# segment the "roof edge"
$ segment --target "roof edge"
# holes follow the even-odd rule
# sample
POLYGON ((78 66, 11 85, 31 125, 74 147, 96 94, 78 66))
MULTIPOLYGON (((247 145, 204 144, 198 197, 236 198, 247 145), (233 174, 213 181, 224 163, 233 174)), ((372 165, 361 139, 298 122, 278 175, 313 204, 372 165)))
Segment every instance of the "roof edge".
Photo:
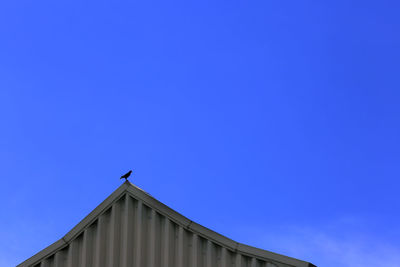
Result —
POLYGON ((66 234, 60 239, 34 255, 18 265, 16 267, 30 266, 34 264, 43 258, 45 258, 50 255, 54 252, 68 245, 69 242, 77 235, 87 226, 89 225, 103 212, 114 202, 120 198, 126 191, 130 184, 129 182, 125 182, 120 186, 109 196, 100 204, 92 211, 86 216, 74 227, 66 234))
POLYGON ((271 260, 282 263, 302 267, 308 267, 310 263, 305 261, 265 250, 240 243, 233 240, 191 220, 159 201, 146 192, 132 184, 126 189, 132 196, 140 199, 145 204, 156 210, 161 214, 167 217, 188 230, 195 232, 203 237, 211 240, 218 244, 223 246, 233 251, 250 256, 254 256, 267 260, 265 261, 271 260))
POLYGON ((126 193, 130 194, 131 196, 140 200, 145 204, 154 209, 161 214, 190 231, 194 232, 205 238, 212 240, 214 242, 231 250, 245 255, 258 257, 267 261, 272 260, 277 262, 295 266, 304 267, 314 266, 311 263, 283 255, 243 244, 235 241, 216 232, 197 223, 192 221, 156 199, 146 192, 128 181, 126 181, 121 185, 115 191, 83 219, 65 235, 60 239, 39 252, 18 265, 16 267, 22 267, 34 265, 40 260, 52 254, 56 251, 66 246, 89 225, 96 220, 96 218, 109 208, 115 202, 126 193))

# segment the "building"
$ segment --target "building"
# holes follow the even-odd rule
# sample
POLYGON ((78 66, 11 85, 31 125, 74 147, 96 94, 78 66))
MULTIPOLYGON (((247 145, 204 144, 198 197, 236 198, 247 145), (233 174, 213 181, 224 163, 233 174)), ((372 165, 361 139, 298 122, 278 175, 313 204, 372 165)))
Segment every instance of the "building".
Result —
POLYGON ((155 199, 147 193, 127 181, 122 185, 69 232, 64 237, 17 266, 18 267, 159 267, 309 267, 315 266, 310 263, 238 243, 190 220, 155 199))

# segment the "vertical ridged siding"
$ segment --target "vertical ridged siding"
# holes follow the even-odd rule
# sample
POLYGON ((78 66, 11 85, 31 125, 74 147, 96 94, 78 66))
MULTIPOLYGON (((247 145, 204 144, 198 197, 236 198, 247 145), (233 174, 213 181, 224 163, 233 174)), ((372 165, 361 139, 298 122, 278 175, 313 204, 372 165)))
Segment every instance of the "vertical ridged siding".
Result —
POLYGON ((127 194, 115 202, 85 229, 69 242, 67 246, 37 263, 34 267, 167 267, 278 267, 291 266, 275 262, 269 262, 265 260, 238 253, 220 245, 182 226, 136 199, 127 194))

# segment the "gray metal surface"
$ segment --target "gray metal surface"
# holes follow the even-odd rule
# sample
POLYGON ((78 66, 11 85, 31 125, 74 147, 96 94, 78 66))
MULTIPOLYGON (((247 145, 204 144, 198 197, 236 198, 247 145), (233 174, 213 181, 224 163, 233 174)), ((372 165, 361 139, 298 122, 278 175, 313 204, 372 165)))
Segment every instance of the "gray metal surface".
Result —
POLYGON ((126 182, 75 227, 61 239, 22 263, 18 267, 32 266, 37 267, 156 267, 286 267, 292 266, 309 267, 313 264, 241 244, 214 232, 190 220, 169 208, 129 182, 126 182))

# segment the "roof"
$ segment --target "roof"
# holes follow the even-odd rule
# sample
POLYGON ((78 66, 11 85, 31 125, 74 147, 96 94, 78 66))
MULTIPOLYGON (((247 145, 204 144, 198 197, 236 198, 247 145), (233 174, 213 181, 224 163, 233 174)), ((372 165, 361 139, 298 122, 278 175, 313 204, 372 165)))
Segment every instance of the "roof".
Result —
POLYGON ((101 266, 131 266, 140 267, 144 266, 155 267, 159 266, 172 267, 185 267, 189 266, 198 267, 204 266, 209 267, 217 266, 226 267, 230 266, 239 267, 249 266, 254 267, 275 266, 282 267, 291 266, 306 267, 315 266, 310 263, 239 243, 194 222, 168 207, 128 181, 126 181, 106 199, 62 238, 17 266, 17 267, 38 266, 101 266))

